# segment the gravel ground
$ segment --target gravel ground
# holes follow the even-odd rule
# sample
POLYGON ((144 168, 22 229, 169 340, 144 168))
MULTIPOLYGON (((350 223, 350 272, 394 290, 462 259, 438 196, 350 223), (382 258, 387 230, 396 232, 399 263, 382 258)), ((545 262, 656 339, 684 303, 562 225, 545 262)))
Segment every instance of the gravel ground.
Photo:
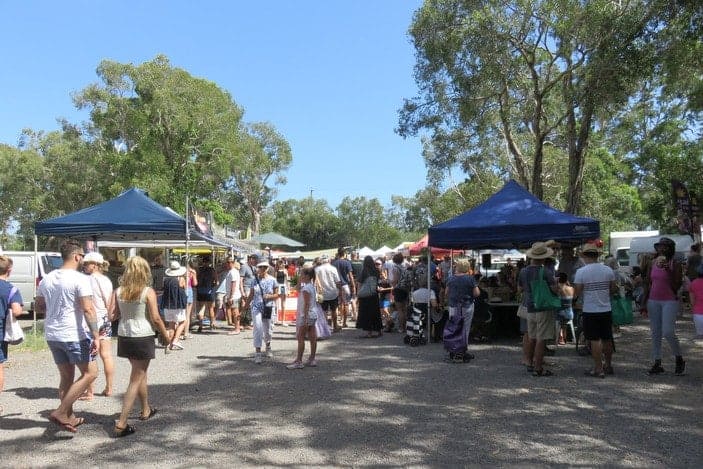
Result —
MULTIPOLYGON (((277 326, 273 339, 274 356, 258 366, 253 362, 251 332, 229 337, 224 329, 197 335, 184 343, 186 350, 165 355, 159 349, 149 371, 150 401, 160 412, 149 422, 132 421, 138 433, 119 440, 109 436, 129 377, 128 361, 117 359, 115 396, 76 404, 76 413, 87 420, 76 435, 61 431, 46 418, 55 405, 58 374, 49 353, 11 353, 5 368, 5 390, 0 397, 5 412, 0 419, 0 445, 5 467, 44 467, 130 465, 159 467, 256 466, 378 466, 395 467, 522 466, 699 467, 703 464, 702 390, 703 346, 692 341, 693 329, 689 315, 679 321, 678 328, 687 359, 687 376, 673 376, 673 358, 666 356, 664 363, 667 373, 652 378, 645 373, 649 363, 648 323, 641 319, 623 329, 614 363, 616 375, 603 380, 583 376, 590 360, 576 354, 573 345, 562 346, 550 359, 556 376, 534 378, 520 364, 521 351, 516 339, 471 346, 477 358, 470 364, 445 364, 441 344, 431 344, 414 348, 403 344, 398 334, 386 334, 380 339, 358 340, 358 330, 348 329, 319 344, 319 367, 289 371, 283 366, 294 357, 294 326, 277 326)), ((101 375, 95 383, 100 392, 105 380, 101 375)))

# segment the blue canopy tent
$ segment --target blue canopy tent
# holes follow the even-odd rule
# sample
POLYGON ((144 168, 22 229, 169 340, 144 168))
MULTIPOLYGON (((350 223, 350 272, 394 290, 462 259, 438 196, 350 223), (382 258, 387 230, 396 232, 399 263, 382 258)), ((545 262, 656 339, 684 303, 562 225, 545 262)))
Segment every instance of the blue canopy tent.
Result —
POLYGON ((79 210, 73 213, 35 223, 35 235, 50 235, 92 240, 128 241, 151 240, 170 240, 186 242, 191 239, 204 241, 212 245, 227 246, 227 244, 205 236, 188 226, 186 220, 171 209, 164 207, 148 197, 144 191, 133 187, 114 198, 96 205, 79 210))
POLYGON ((582 217, 557 210, 540 200, 521 186, 515 180, 510 180, 497 192, 481 204, 458 216, 429 228, 429 245, 435 247, 458 249, 521 248, 529 247, 533 242, 551 240, 574 245, 590 240, 598 238, 600 234, 599 221, 590 218, 582 217))

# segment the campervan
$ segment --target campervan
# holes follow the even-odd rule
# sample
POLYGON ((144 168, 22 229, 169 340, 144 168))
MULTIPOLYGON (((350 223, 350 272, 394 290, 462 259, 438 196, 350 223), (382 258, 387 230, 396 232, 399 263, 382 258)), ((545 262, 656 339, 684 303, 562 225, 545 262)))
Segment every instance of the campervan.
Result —
POLYGON ((647 231, 636 231, 614 232, 610 232, 608 245, 609 247, 609 254, 616 257, 621 266, 631 266, 629 259, 630 245, 633 240, 637 238, 650 237, 655 237, 659 236, 659 230, 649 230, 647 231))
POLYGON ((694 241, 689 235, 663 235, 659 236, 655 236, 636 238, 631 240, 629 252, 629 266, 635 266, 639 265, 638 255, 645 253, 655 253, 654 244, 659 241, 663 236, 672 239, 676 245, 676 257, 682 260, 686 258, 694 241))
POLYGON ((33 312, 36 289, 43 276, 55 269, 60 268, 63 262, 60 253, 52 252, 16 251, 5 251, 1 253, 11 258, 13 262, 12 272, 9 278, 10 283, 18 288, 22 297, 24 304, 23 308, 25 312, 33 312))

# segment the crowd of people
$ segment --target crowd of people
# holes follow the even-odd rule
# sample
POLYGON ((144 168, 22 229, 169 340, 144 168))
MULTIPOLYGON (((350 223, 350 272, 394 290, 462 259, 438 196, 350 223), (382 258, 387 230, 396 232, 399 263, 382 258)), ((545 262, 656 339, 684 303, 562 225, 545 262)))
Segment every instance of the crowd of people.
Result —
MULTIPOLYGON (((600 378, 613 374, 614 328, 611 303, 614 294, 627 296, 650 322, 652 341, 651 374, 663 373, 661 341, 666 339, 674 356, 674 374, 683 375, 686 363, 675 330, 682 289, 689 293, 697 334, 703 337, 703 266, 695 244, 686 263, 676 257, 674 241, 665 237, 655 244, 656 254, 643 257, 641 266, 625 276, 612 257, 601 263, 602 252, 596 244, 586 244, 577 251, 563 246, 557 266, 554 242, 535 242, 526 253, 527 261, 508 262, 495 279, 483 279, 470 258, 430 260, 422 254, 415 262, 399 253, 386 257, 360 259, 340 248, 333 259, 325 255, 307 263, 304 258, 269 260, 252 253, 244 259, 229 257, 216 269, 209 255, 183 261, 172 260, 161 270, 159 258, 152 267, 142 256, 128 258, 116 288, 105 274, 109 266, 98 252, 85 253, 81 243, 69 240, 61 246, 62 266, 46 275, 38 287, 35 305, 37 312, 45 315, 45 338, 59 373, 59 406, 49 414, 49 419, 61 428, 75 433, 84 420, 72 411, 76 400, 94 398, 93 384, 98 374, 96 358, 102 359, 106 385, 99 396, 113 395, 115 371, 110 338, 117 335, 117 356, 130 360, 131 370, 120 416, 113 429, 119 438, 136 432, 127 419, 137 400, 140 405, 139 419, 146 422, 159 411, 148 402, 147 372, 159 346, 168 354, 186 349, 184 341, 208 328, 214 331, 217 318, 226 322, 227 335, 236 336, 246 329, 252 330, 253 362, 259 364, 272 356, 272 330, 284 317, 287 295, 298 292, 295 320, 297 348, 294 360, 285 367, 294 370, 317 366, 317 341, 342 330, 352 320, 364 340, 392 333, 409 334, 413 315, 418 310, 430 328, 422 333, 434 342, 443 342, 447 361, 465 363, 474 358, 468 349, 474 316, 490 293, 518 300, 523 349, 522 365, 537 378, 554 374, 544 360, 548 342, 565 343, 566 335, 561 326, 579 313, 593 363, 585 375, 600 378), (538 283, 557 299, 547 307, 538 283), (309 341, 309 355, 304 361, 305 343, 309 341)), ((0 305, 13 316, 21 315, 23 299, 11 286, 12 259, 0 254, 0 305)), ((0 392, 3 384, 3 363, 7 358, 7 342, 0 349, 0 392)), ((0 328, 3 332, 11 316, 1 316, 0 328)))

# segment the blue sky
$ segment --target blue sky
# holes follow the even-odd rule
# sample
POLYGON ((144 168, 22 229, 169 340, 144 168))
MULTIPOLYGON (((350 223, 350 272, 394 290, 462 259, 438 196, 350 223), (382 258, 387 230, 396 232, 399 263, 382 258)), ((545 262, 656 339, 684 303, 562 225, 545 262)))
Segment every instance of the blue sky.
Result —
POLYGON ((58 129, 56 119, 62 116, 75 123, 87 118, 72 107, 71 94, 98 80, 94 70, 103 58, 137 65, 164 53, 175 66, 214 82, 232 94, 234 100, 245 109, 245 121, 269 121, 288 139, 293 151, 293 164, 287 173, 288 183, 279 190, 278 200, 310 196, 327 200, 334 209, 344 196, 365 196, 389 205, 391 195, 411 196, 425 184, 425 171, 419 138, 404 140, 394 132, 403 98, 410 98, 418 92, 413 78, 414 50, 406 33, 415 10, 422 4, 421 0, 370 0, 336 1, 311 0, 155 1, 9 1, 0 2, 0 40, 4 69, 0 76, 0 142, 16 145, 22 128, 47 131, 58 129))

